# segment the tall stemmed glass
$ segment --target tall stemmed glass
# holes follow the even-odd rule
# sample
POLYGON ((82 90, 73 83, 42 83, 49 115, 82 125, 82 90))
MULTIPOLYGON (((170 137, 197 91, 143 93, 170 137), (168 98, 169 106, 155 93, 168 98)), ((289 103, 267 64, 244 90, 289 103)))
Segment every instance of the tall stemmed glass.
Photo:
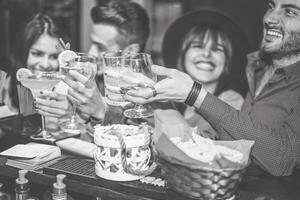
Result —
MULTIPOLYGON (((128 80, 126 81, 134 83, 132 85, 127 88, 149 87, 151 87, 153 83, 157 82, 157 76, 151 70, 151 66, 153 62, 150 55, 146 53, 135 53, 131 52, 125 55, 125 59, 129 59, 130 67, 132 71, 133 72, 125 72, 125 74, 123 74, 123 78, 127 76, 128 80)), ((125 117, 132 118, 146 118, 152 116, 153 116, 153 110, 151 106, 149 105, 134 104, 136 105, 132 108, 126 109, 123 113, 125 117)))
MULTIPOLYGON (((71 78, 69 75, 69 71, 72 70, 76 71, 82 75, 83 75, 89 79, 86 83, 87 84, 92 81, 93 81, 97 72, 97 68, 96 57, 83 53, 76 53, 77 57, 74 58, 69 61, 68 60, 68 64, 64 66, 60 66, 60 70, 62 74, 67 76, 71 78)), ((79 134, 82 129, 83 129, 84 125, 78 122, 76 115, 77 106, 76 102, 72 102, 73 106, 73 111, 70 120, 64 122, 60 124, 60 126, 63 131, 75 134, 79 134)))
MULTIPOLYGON (((26 76, 21 76, 16 78, 21 82, 23 86, 31 90, 34 99, 38 97, 39 97, 41 91, 46 90, 50 91, 61 79, 61 75, 58 71, 46 72, 40 71, 40 72, 26 76)), ((42 115, 42 129, 40 133, 36 135, 32 135, 30 139, 39 140, 51 140, 53 139, 52 135, 48 133, 45 127, 45 116, 42 115)))

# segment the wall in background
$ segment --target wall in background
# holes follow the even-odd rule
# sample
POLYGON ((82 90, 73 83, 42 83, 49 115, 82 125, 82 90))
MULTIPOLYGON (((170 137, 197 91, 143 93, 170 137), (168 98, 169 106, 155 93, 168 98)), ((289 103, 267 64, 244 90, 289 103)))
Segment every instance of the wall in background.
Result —
POLYGON ((81 0, 80 12, 79 33, 79 50, 83 52, 88 52, 91 42, 90 41, 90 34, 92 25, 92 21, 90 15, 90 11, 92 7, 96 4, 96 1, 94 0, 81 0))
MULTIPOLYGON (((151 27, 151 35, 148 41, 146 49, 147 52, 151 53, 154 59, 157 64, 162 64, 161 53, 161 46, 164 34, 171 23, 183 14, 197 9, 208 3, 214 3, 223 8, 234 15, 234 16, 239 18, 241 26, 243 26, 245 34, 248 36, 252 51, 253 50, 257 49, 260 41, 262 30, 262 25, 261 23, 267 2, 260 0, 187 0, 133 0, 145 7, 150 17, 151 27)), ((90 8, 95 4, 96 0, 80 0, 81 5, 80 8, 80 25, 79 32, 80 50, 85 52, 88 51, 90 44, 89 34, 91 30, 90 8)))
MULTIPOLYGON (((90 10, 95 4, 97 0, 0 0, 0 26, 2 27, 0 31, 0 57, 8 56, 9 49, 15 35, 19 28, 33 13, 40 12, 45 12, 62 20, 71 36, 72 49, 87 52, 90 45, 90 40, 89 35, 91 31, 92 22, 90 18, 90 10)), ((133 0, 146 8, 151 20, 151 26, 152 32, 147 44, 146 51, 152 54, 157 64, 162 64, 160 55, 161 49, 161 45, 164 33, 170 24, 180 16, 185 13, 199 8, 203 3, 210 2, 217 2, 219 6, 222 6, 237 16, 241 18, 242 24, 245 28, 245 33, 250 37, 250 42, 253 46, 253 50, 257 48, 261 35, 261 22, 265 7, 265 1, 259 0, 172 0, 133 0)))
POLYGON ((52 17, 57 19, 66 30, 66 31, 70 36, 72 48, 77 49, 79 45, 78 42, 78 21, 79 17, 78 13, 79 3, 80 0, 0 0, 0 60, 0 64, 2 69, 9 65, 5 62, 9 56, 12 44, 15 38, 23 27, 24 25, 34 14, 39 12, 47 14, 52 17))

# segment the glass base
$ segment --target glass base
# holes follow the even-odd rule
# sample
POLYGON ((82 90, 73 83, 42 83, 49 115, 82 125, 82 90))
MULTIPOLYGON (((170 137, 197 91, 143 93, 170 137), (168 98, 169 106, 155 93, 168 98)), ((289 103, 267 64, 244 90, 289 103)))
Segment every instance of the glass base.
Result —
POLYGON ((123 113, 124 116, 128 118, 146 118, 150 117, 154 115, 153 110, 150 106, 144 106, 138 105, 140 106, 135 106, 135 107, 130 109, 126 109, 123 113))
POLYGON ((33 140, 46 141, 55 141, 55 138, 49 133, 45 130, 41 131, 39 134, 33 135, 32 135, 29 137, 33 140))
MULTIPOLYGON (((22 129, 20 131, 21 136, 24 136, 29 137, 33 135, 34 134, 39 134, 41 132, 41 128, 40 127, 36 125, 28 119, 24 119, 24 120, 21 126, 22 129)), ((18 128, 19 126, 19 124, 15 124, 17 125, 18 128)))
POLYGON ((60 125, 60 127, 63 132, 70 133, 76 135, 81 133, 81 129, 82 130, 84 129, 84 125, 80 123, 72 121, 73 120, 69 120, 69 121, 62 122, 60 125))

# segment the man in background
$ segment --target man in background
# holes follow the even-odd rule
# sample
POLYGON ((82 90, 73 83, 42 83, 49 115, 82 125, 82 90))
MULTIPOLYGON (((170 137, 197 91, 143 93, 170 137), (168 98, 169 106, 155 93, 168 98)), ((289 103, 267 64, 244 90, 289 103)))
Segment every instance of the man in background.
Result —
MULTIPOLYGON (((150 33, 149 18, 144 8, 140 5, 130 0, 125 0, 119 1, 117 0, 101 1, 99 4, 92 8, 90 13, 93 22, 91 36, 90 34, 92 44, 89 50, 89 54, 99 57, 102 52, 109 50, 122 50, 126 51, 139 52, 144 50, 150 33)), ((119 107, 111 106, 106 105, 102 96, 104 90, 103 83, 103 68, 102 63, 98 62, 98 72, 96 78, 96 84, 86 87, 81 86, 75 81, 68 79, 65 81, 71 88, 68 92, 69 99, 78 102, 78 110, 83 118, 90 120, 93 124, 102 122, 104 118, 105 113, 111 113, 105 117, 105 123, 119 123, 122 119, 122 113, 123 109, 119 107)), ((75 74, 74 79, 80 80, 75 74)))

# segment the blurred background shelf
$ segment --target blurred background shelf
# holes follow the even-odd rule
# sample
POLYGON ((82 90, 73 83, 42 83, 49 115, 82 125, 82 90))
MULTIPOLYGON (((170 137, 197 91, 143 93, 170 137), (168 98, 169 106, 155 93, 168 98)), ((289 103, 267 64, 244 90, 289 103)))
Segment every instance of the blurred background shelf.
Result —
MULTIPOLYGON (((0 67, 5 66, 5 57, 8 57, 12 42, 16 36, 16 34, 22 26, 34 13, 43 12, 59 20, 66 28, 71 38, 72 49, 87 52, 90 45, 90 40, 89 36, 91 29, 90 9, 97 3, 106 0, 0 0, 0 26, 2 27, 0 31, 0 54, 1 60, 0 67)), ((262 31, 261 26, 262 17, 266 7, 265 1, 257 0, 169 0, 133 0, 145 7, 150 17, 152 30, 150 38, 147 45, 146 51, 152 53, 156 64, 162 64, 161 55, 161 47, 163 36, 165 32, 171 23, 183 14, 199 8, 207 3, 213 3, 228 10, 240 18, 242 24, 245 28, 245 32, 250 38, 250 42, 253 50, 257 48, 259 43, 262 31)))
POLYGON ((6 67, 6 61, 9 56, 10 49, 15 38, 18 37, 18 33, 22 28, 27 21, 36 13, 45 13, 54 18, 58 20, 66 30, 70 38, 73 48, 77 49, 79 46, 78 38, 80 29, 78 21, 80 16, 78 15, 80 6, 79 7, 80 1, 78 0, 0 0, 0 45, 0 50, 1 68, 6 67))

